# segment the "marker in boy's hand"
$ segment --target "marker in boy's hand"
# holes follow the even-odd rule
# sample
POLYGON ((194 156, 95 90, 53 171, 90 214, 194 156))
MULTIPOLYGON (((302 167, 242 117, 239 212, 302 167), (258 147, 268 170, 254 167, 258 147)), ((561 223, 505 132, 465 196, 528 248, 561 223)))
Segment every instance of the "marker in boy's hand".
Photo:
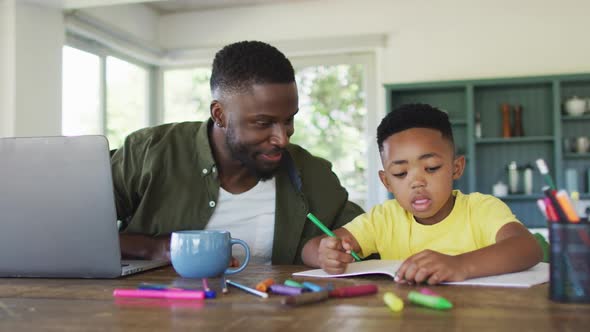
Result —
POLYGON ((351 244, 345 239, 333 237, 324 237, 320 242, 318 250, 318 258, 320 267, 325 271, 331 274, 339 274, 345 271, 347 264, 354 262, 354 258, 349 254, 353 249, 351 244))
POLYGON ((395 277, 395 281, 399 283, 406 283, 410 282, 417 283, 421 283, 425 282, 431 285, 437 284, 443 281, 463 281, 466 277, 460 256, 455 256, 447 255, 431 250, 425 250, 411 256, 404 261, 398 270, 395 277))

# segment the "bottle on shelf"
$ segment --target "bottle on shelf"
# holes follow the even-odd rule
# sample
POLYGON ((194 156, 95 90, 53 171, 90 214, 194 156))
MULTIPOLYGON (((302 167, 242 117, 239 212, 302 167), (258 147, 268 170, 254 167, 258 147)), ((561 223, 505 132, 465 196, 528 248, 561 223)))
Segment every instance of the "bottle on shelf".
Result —
POLYGON ((514 109, 514 127, 512 132, 513 136, 524 136, 524 133, 522 121, 522 114, 523 110, 522 105, 517 105, 514 109))
POLYGON ((518 192, 519 180, 518 167, 516 161, 513 161, 509 163, 508 168, 508 177, 509 193, 512 194, 517 194, 518 192))
POLYGON ((502 137, 507 138, 511 137, 510 113, 510 105, 505 103, 501 105, 502 119, 502 137))
POLYGON ((533 167, 529 164, 525 166, 523 178, 524 186, 524 193, 527 195, 531 195, 533 192, 533 167))
POLYGON ((481 116, 480 112, 476 112, 475 117, 475 137, 477 138, 481 138, 482 136, 481 120, 481 116))

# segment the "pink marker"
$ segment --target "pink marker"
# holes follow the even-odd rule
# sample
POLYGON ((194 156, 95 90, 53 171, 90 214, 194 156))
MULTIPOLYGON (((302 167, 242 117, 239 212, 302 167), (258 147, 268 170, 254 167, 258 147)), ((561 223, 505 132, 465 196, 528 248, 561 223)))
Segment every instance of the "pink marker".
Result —
POLYGON ((421 293, 425 295, 427 295, 439 297, 441 296, 431 290, 427 288, 421 288, 420 290, 420 294, 421 293))
POLYGON ((113 292, 113 296, 118 297, 146 298, 176 299, 193 300, 200 300, 205 298, 205 293, 202 291, 195 291, 173 290, 164 291, 158 290, 130 289, 115 289, 113 292))

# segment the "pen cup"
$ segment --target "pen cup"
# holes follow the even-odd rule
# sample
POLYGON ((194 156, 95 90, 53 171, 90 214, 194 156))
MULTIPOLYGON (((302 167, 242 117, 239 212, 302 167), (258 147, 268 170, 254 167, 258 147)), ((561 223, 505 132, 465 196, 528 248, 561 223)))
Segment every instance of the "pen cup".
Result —
POLYGON ((550 249, 550 279, 549 298, 554 301, 565 302, 590 303, 590 223, 586 222, 581 222, 576 224, 561 222, 562 223, 551 222, 549 225, 550 249))

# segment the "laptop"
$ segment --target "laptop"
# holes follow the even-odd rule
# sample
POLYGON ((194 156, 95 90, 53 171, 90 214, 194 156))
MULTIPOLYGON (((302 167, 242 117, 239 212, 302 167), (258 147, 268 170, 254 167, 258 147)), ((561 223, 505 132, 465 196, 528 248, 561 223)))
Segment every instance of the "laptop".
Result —
POLYGON ((70 137, 40 137, 0 138, 0 277, 102 278, 114 278, 169 264, 166 260, 158 261, 141 260, 121 261, 108 142, 104 136, 74 136, 70 137))

